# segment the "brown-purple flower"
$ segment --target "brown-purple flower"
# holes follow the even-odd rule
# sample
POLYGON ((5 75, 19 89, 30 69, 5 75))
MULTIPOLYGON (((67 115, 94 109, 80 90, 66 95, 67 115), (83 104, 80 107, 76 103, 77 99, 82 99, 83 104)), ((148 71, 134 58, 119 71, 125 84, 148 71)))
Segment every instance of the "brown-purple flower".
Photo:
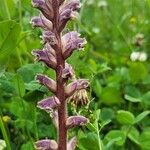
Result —
POLYGON ((59 107, 60 103, 59 99, 55 96, 51 96, 53 97, 49 97, 42 100, 37 103, 37 107, 48 112, 53 112, 51 111, 59 107))
POLYGON ((72 116, 67 119, 67 124, 66 122, 67 126, 68 129, 74 127, 78 126, 82 126, 88 123, 89 121, 86 117, 82 116, 72 116))
POLYGON ((56 91, 56 82, 50 78, 45 75, 39 74, 36 76, 36 78, 39 82, 41 84, 47 87, 51 92, 55 93, 56 91))
POLYGON ((52 26, 52 22, 45 18, 45 17, 41 15, 39 16, 33 17, 31 21, 32 26, 35 27, 40 27, 44 29, 45 30, 52 30, 53 24, 52 26))
POLYGON ((40 140, 36 142, 35 143, 35 149, 38 150, 57 150, 58 146, 58 143, 57 145, 56 141, 48 139, 43 139, 45 140, 40 140))
POLYGON ((65 59, 69 57, 73 52, 76 48, 77 49, 79 50, 83 48, 87 42, 86 42, 85 38, 80 38, 80 34, 78 32, 74 31, 70 32, 66 34, 62 37, 63 47, 63 54, 65 59))
POLYGON ((66 92, 66 97, 69 97, 74 94, 77 90, 86 89, 89 85, 89 80, 85 79, 79 79, 77 80, 76 80, 68 85, 65 90, 66 92))
POLYGON ((51 4, 52 3, 51 0, 32 0, 32 3, 33 7, 34 7, 40 10, 47 19, 52 20, 54 16, 54 12, 51 4))

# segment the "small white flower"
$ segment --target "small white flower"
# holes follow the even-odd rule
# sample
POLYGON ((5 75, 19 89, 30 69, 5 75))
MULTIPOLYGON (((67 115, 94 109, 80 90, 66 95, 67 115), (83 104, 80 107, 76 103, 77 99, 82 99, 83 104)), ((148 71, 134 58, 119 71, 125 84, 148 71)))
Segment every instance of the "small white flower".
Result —
POLYGON ((141 52, 139 58, 138 57, 139 61, 143 62, 147 60, 147 54, 145 52, 141 52))
POLYGON ((132 52, 130 56, 131 61, 137 61, 137 60, 142 62, 146 61, 148 56, 147 57, 147 53, 143 52, 132 52))
POLYGON ((0 150, 4 150, 6 147, 6 142, 5 141, 0 139, 0 150))
POLYGON ((140 56, 140 52, 132 52, 130 56, 131 61, 135 61, 138 60, 139 56, 140 56))

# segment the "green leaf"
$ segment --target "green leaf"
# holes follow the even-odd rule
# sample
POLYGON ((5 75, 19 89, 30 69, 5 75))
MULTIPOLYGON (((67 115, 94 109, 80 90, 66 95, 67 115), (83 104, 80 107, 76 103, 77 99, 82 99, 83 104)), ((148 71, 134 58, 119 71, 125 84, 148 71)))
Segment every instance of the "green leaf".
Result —
POLYGON ((142 150, 149 150, 150 148, 150 131, 145 130, 145 132, 144 130, 140 137, 140 146, 142 150))
POLYGON ((108 143, 112 141, 114 142, 112 143, 116 143, 118 145, 123 145, 125 142, 125 136, 124 132, 123 132, 119 130, 112 130, 105 136, 104 143, 108 143))
POLYGON ((147 69, 144 65, 143 63, 137 62, 133 62, 135 63, 131 63, 130 66, 129 72, 130 76, 132 82, 135 83, 139 82, 139 81, 144 79, 147 75, 148 73, 147 69))
POLYGON ((148 92, 144 94, 141 98, 142 102, 147 106, 147 105, 150 106, 150 91, 148 91, 148 92))
POLYGON ((79 149, 81 147, 82 149, 82 147, 87 150, 89 149, 90 150, 98 150, 99 149, 98 138, 96 134, 91 132, 90 134, 89 132, 85 138, 81 138, 79 141, 79 149))
POLYGON ((117 88, 113 87, 107 87, 103 89, 101 95, 101 102, 107 105, 119 104, 122 100, 120 93, 120 92, 117 88))
MULTIPOLYGON (((135 128, 133 126, 128 134, 128 138, 132 141, 137 144, 139 144, 139 131, 135 128)), ((127 131, 128 133, 128 128, 127 131)))
POLYGON ((14 4, 13 0, 1 0, 0 11, 0 17, 3 19, 10 19, 10 14, 12 13, 12 10, 14 10, 14 7, 11 7, 15 5, 14 4), (11 10, 11 13, 10 12, 11 10))
POLYGON ((25 94, 25 87, 24 82, 20 76, 19 75, 15 75, 13 79, 13 81, 16 93, 18 96, 23 97, 25 94))
POLYGON ((130 125, 134 124, 135 117, 134 116, 131 112, 122 110, 119 110, 117 113, 117 121, 122 124, 125 125, 130 125))
POLYGON ((15 47, 16 49, 18 39, 21 31, 21 28, 19 24, 14 21, 10 20, 12 21, 8 21, 0 22, 0 62, 4 64, 6 63, 8 58, 11 54, 15 52, 15 47))
POLYGON ((134 123, 138 123, 148 115, 150 114, 150 111, 145 111, 143 112, 136 117, 134 123))
POLYGON ((114 111, 112 109, 108 108, 104 108, 102 110, 101 109, 100 120, 104 121, 113 119, 114 117, 114 111))
POLYGON ((23 79, 25 83, 28 83, 35 79, 36 74, 41 73, 43 73, 45 69, 44 69, 43 65, 40 64, 40 63, 37 63, 33 64, 27 64, 18 69, 17 72, 23 79))
POLYGON ((134 103, 139 102, 141 102, 141 99, 137 98, 135 98, 126 94, 125 94, 124 98, 129 101, 134 103))
POLYGON ((21 146, 21 150, 33 150, 34 148, 33 147, 33 143, 32 142, 28 142, 26 143, 21 146))

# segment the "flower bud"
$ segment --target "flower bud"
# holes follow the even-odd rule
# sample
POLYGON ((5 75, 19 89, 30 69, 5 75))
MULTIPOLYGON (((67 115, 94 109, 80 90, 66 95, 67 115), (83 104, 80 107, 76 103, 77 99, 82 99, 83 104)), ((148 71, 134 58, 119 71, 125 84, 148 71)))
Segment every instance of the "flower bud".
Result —
POLYGON ((67 119, 67 123, 66 124, 68 129, 71 128, 78 126, 82 126, 88 123, 89 121, 86 117, 82 116, 72 116, 67 119))
POLYGON ((43 16, 38 16, 40 17, 34 17, 31 19, 31 23, 33 27, 40 27, 44 29, 45 30, 52 30, 53 27, 52 22, 47 19, 43 16))
POLYGON ((38 80, 40 84, 41 84, 47 87, 51 92, 55 93, 56 91, 56 82, 50 78, 44 75, 40 74, 39 73, 36 77, 36 80, 38 80))
POLYGON ((35 143, 35 149, 38 150, 57 150, 58 148, 58 143, 57 145, 56 141, 48 139, 43 139, 45 140, 40 140, 36 142, 35 143))
POLYGON ((76 80, 68 85, 65 90, 66 94, 66 97, 69 97, 74 94, 77 90, 86 89, 89 85, 89 80, 85 79, 78 79, 80 80, 76 80))
POLYGON ((77 139, 78 138, 74 137, 71 139, 70 140, 67 144, 67 150, 75 150, 77 143, 77 139))
POLYGON ((40 10, 45 17, 50 20, 52 20, 54 16, 54 12, 52 6, 53 5, 49 2, 44 1, 46 0, 32 0, 32 3, 33 7, 34 7, 40 10))
POLYGON ((38 58, 35 60, 43 62, 49 67, 55 69, 57 64, 56 59, 53 55, 50 50, 44 49, 42 50, 34 50, 33 49, 32 54, 38 58))
POLYGON ((52 46, 57 44, 58 42, 56 37, 54 33, 50 31, 46 31, 44 32, 43 33, 43 34, 42 38, 45 44, 46 43, 48 42, 51 46, 52 46))
POLYGON ((63 69, 62 76, 64 79, 72 79, 73 78, 75 74, 73 69, 72 66, 67 63, 65 63, 65 68, 63 69))
POLYGON ((59 99, 55 96, 47 98, 46 98, 38 102, 37 107, 48 112, 50 112, 54 109, 59 108, 57 107, 61 104, 60 103, 59 99))
POLYGON ((78 50, 82 49, 87 42, 85 42, 87 41, 83 38, 78 37, 81 35, 77 32, 75 31, 71 31, 73 32, 70 32, 66 34, 62 37, 63 48, 63 52, 64 58, 67 58, 72 54, 75 49, 80 49, 78 50))

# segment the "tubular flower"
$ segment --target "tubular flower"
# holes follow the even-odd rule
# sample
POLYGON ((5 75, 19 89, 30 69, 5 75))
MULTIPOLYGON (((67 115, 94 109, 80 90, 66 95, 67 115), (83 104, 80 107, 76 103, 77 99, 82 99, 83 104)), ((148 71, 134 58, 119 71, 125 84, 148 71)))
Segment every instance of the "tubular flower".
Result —
POLYGON ((57 150, 58 146, 59 145, 55 142, 57 141, 46 139, 38 141, 35 143, 35 149, 38 150, 57 150))
POLYGON ((54 109, 58 108, 58 107, 60 104, 60 102, 58 98, 54 96, 52 97, 50 97, 42 100, 38 102, 37 107, 44 110, 48 112, 50 112, 54 109))
POLYGON ((65 90, 67 97, 69 97, 74 94, 77 90, 86 89, 89 85, 89 80, 85 79, 80 79, 76 80, 68 85, 65 90))
POLYGON ((53 55, 50 50, 44 49, 42 50, 36 50, 32 51, 32 54, 36 56, 38 58, 35 60, 39 61, 44 62, 47 66, 52 68, 56 68, 57 63, 56 60, 56 59, 53 55))
POLYGON ((44 29, 45 30, 52 30, 53 27, 52 22, 47 19, 43 16, 41 15, 42 16, 37 16, 32 18, 31 23, 33 27, 40 27, 44 29))
POLYGON ((85 46, 86 42, 87 41, 83 38, 78 37, 81 35, 77 32, 75 31, 71 31, 73 32, 70 32, 66 34, 62 37, 63 47, 63 54, 65 58, 67 58, 72 54, 75 49, 79 49, 79 50, 83 48, 85 46))
POLYGON ((88 123, 90 121, 88 119, 83 116, 72 116, 67 119, 67 123, 65 124, 67 124, 67 128, 70 128, 78 126, 82 126, 88 123))
POLYGON ((39 75, 36 76, 36 78, 39 82, 41 84, 46 86, 50 91, 55 93, 56 91, 56 82, 53 80, 44 75, 37 74, 39 75))

